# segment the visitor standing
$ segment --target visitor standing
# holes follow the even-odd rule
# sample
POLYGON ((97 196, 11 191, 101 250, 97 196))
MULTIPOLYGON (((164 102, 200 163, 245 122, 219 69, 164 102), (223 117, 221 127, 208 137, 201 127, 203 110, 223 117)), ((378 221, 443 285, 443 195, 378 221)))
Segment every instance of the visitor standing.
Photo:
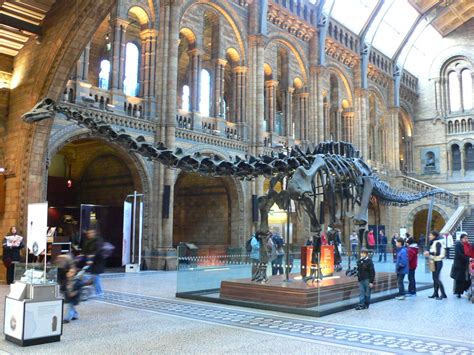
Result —
POLYGON ((357 250, 359 242, 359 240, 356 232, 354 231, 353 231, 350 236, 350 240, 352 256, 355 259, 357 259, 357 250))
POLYGON ((354 309, 359 310, 368 309, 370 304, 371 291, 373 287, 375 278, 375 270, 373 262, 369 256, 367 248, 362 248, 360 251, 360 258, 357 263, 357 274, 358 278, 360 295, 359 296, 359 305, 354 309))
POLYGON ((430 244, 429 245, 429 251, 425 251, 424 254, 425 256, 429 257, 430 270, 432 271, 432 275, 434 288, 434 293, 428 298, 434 298, 438 300, 442 300, 443 298, 447 298, 442 282, 440 280, 440 275, 443 265, 443 261, 445 254, 445 249, 443 243, 439 234, 437 231, 432 231, 429 235, 430 244))
POLYGON ((456 242, 455 247, 455 253, 454 260, 451 271, 451 276, 454 280, 454 293, 459 299, 465 291, 469 289, 471 282, 469 272, 469 255, 466 255, 465 250, 465 244, 469 244, 468 235, 465 233, 461 233, 460 240, 456 242))
POLYGON ((369 229, 369 231, 367 237, 367 241, 368 249, 373 251, 375 247, 375 238, 374 233, 372 229, 369 229))
POLYGON ((3 255, 2 259, 5 266, 7 270, 7 284, 13 283, 14 279, 14 273, 15 263, 20 262, 20 252, 24 245, 22 236, 18 235, 16 227, 12 226, 10 230, 8 235, 4 237, 2 245, 3 247, 3 255))
POLYGON ((398 300, 404 300, 405 296, 404 279, 406 274, 408 274, 408 261, 407 250, 404 244, 404 239, 400 237, 396 242, 397 253, 396 258, 396 269, 399 292, 399 296, 395 298, 398 300))
POLYGON ((396 260, 396 250, 397 252, 396 242, 398 238, 398 233, 394 233, 392 236, 391 240, 392 252, 393 261, 395 264, 396 260))
MULTIPOLYGON (((275 256, 272 260, 272 275, 283 275, 284 271, 283 270, 283 258, 285 253, 284 250, 284 243, 283 239, 280 235, 276 234, 273 234, 271 238, 273 243, 275 256)), ((273 254, 273 250, 272 248, 272 252, 273 254)))
POLYGON ((251 241, 251 248, 250 257, 252 265, 252 277, 255 275, 258 269, 258 265, 260 261, 260 240, 261 236, 259 231, 252 236, 251 241))
POLYGON ((408 276, 409 283, 408 292, 407 296, 416 296, 416 287, 415 272, 417 267, 418 255, 418 246, 415 239, 412 237, 410 237, 407 242, 408 248, 408 261, 409 265, 408 276))
POLYGON ((384 232, 384 230, 380 230, 379 235, 378 242, 379 262, 381 262, 383 257, 383 261, 386 262, 387 259, 386 254, 386 249, 388 241, 386 236, 384 232))

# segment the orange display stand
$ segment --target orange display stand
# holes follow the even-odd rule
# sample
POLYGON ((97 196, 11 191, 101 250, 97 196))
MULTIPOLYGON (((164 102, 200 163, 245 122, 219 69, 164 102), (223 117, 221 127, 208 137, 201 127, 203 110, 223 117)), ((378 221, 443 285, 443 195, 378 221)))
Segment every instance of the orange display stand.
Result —
POLYGON ((334 246, 330 245, 322 245, 321 248, 320 266, 323 277, 330 276, 334 275, 334 246))
POLYGON ((301 249, 301 276, 304 277, 309 277, 311 272, 312 256, 313 250, 313 246, 302 246, 301 249))

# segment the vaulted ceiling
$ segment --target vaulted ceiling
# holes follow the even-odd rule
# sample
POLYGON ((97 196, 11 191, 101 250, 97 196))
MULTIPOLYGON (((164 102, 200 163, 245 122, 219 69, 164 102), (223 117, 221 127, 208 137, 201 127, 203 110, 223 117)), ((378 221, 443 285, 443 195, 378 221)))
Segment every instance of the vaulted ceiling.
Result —
POLYGON ((41 24, 47 13, 56 0, 0 0, 0 53, 6 54, 12 56, 16 56, 23 46, 30 38, 40 36, 41 34, 41 24))
MULTIPOLYGON (((469 20, 474 17, 474 0, 443 0, 442 2, 448 5, 445 11, 441 14, 433 21, 432 25, 439 31, 442 36, 445 36, 469 20)), ((422 14, 441 0, 410 0, 408 1, 422 14)))

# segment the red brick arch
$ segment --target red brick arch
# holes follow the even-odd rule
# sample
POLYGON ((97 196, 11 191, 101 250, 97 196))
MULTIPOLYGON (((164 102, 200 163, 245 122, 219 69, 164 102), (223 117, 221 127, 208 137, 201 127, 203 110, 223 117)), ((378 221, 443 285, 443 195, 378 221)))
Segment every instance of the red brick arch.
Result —
POLYGON ((110 11, 116 0, 83 0, 79 1, 57 0, 47 15, 42 26, 42 36, 36 40, 30 39, 15 59, 10 100, 5 152, 7 169, 13 173, 7 180, 6 187, 10 201, 2 221, 3 230, 12 224, 25 225, 25 208, 29 202, 37 202, 41 200, 42 181, 46 167, 46 153, 52 120, 48 120, 34 125, 27 125, 20 120, 22 114, 32 108, 37 101, 46 96, 59 99, 72 68, 97 28, 110 11))

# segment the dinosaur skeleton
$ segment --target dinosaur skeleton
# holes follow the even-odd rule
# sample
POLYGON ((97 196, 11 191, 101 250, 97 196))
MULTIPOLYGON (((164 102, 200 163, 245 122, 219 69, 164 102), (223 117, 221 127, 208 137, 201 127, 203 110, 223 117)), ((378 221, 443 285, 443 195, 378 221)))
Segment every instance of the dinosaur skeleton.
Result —
MULTIPOLYGON (((317 201, 323 200, 329 212, 329 226, 337 226, 349 211, 356 211, 352 217, 355 224, 361 227, 367 225, 369 201, 372 195, 376 196, 381 204, 403 206, 429 196, 435 195, 444 191, 440 189, 411 193, 394 190, 367 166, 353 145, 346 142, 321 142, 312 149, 307 148, 305 152, 298 146, 293 147, 286 153, 272 153, 271 155, 236 157, 226 160, 214 155, 208 156, 200 153, 184 154, 181 148, 170 150, 162 143, 155 144, 148 142, 141 136, 135 138, 122 129, 117 129, 103 121, 94 119, 87 114, 63 104, 58 104, 46 97, 22 117, 25 122, 32 123, 53 117, 58 113, 64 115, 66 119, 90 130, 100 137, 115 142, 131 152, 137 153, 152 161, 156 161, 169 167, 213 177, 230 176, 247 180, 251 180, 259 176, 264 176, 270 179, 270 187, 267 194, 258 198, 258 205, 261 215, 260 232, 268 231, 268 213, 275 202, 283 210, 287 209, 291 200, 310 217, 311 231, 316 232, 316 239, 322 229, 316 213, 317 201), (279 192, 274 189, 279 181, 282 186, 286 181, 286 188, 279 192), (335 215, 338 209, 340 218, 335 215)), ((269 260, 265 245, 267 241, 263 237, 260 243, 263 256, 252 280, 259 282, 267 282, 266 267, 269 260)), ((310 279, 318 278, 317 274, 312 274, 310 279)))
POLYGON ((58 104, 46 97, 22 117, 25 122, 32 123, 53 117, 58 113, 64 115, 66 119, 90 130, 99 136, 119 144, 131 152, 137 153, 150 160, 159 162, 169 167, 208 176, 229 176, 250 180, 263 175, 271 180, 268 195, 259 197, 258 204, 261 215, 260 231, 268 231, 268 213, 275 202, 282 210, 287 208, 291 200, 295 201, 299 208, 303 208, 310 218, 312 231, 318 233, 322 230, 316 214, 316 201, 321 197, 329 212, 329 226, 335 226, 351 210, 356 212, 352 217, 355 224, 361 226, 366 225, 368 220, 368 208, 371 195, 376 196, 381 204, 403 206, 429 196, 435 195, 444 191, 440 189, 411 193, 394 190, 376 174, 371 169, 361 158, 359 152, 350 142, 321 142, 312 149, 307 148, 305 152, 298 146, 292 147, 286 154, 282 152, 259 156, 247 155, 243 158, 236 156, 227 160, 215 155, 207 156, 200 153, 184 154, 181 148, 171 150, 161 143, 154 144, 146 141, 143 135, 135 138, 122 129, 117 129, 103 121, 94 119, 87 114, 63 104, 58 104), (278 193, 274 188, 277 182, 283 183, 286 179, 286 189, 278 193), (336 210, 340 212, 336 219, 336 210))

